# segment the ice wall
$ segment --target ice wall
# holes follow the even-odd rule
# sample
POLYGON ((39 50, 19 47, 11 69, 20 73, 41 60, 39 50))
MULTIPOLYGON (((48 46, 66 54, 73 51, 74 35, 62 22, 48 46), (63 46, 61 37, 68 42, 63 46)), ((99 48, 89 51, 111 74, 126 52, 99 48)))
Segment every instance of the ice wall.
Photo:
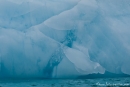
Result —
POLYGON ((0 78, 4 77, 27 78, 65 78, 76 77, 81 75, 85 75, 95 73, 99 73, 104 74, 105 70, 114 73, 121 73, 130 74, 129 61, 130 63, 130 29, 129 31, 130 25, 129 26, 130 18, 130 1, 128 0, 68 0, 0 0, 0 78))

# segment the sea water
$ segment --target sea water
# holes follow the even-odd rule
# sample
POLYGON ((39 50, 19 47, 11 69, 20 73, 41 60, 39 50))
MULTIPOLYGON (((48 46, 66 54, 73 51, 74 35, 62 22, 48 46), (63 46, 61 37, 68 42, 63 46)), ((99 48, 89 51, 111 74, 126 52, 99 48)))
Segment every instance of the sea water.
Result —
POLYGON ((90 79, 34 79, 36 80, 29 79, 27 80, 28 79, 24 80, 1 80, 0 83, 0 87, 130 87, 130 78, 126 78, 126 77, 124 78, 106 78, 90 79))

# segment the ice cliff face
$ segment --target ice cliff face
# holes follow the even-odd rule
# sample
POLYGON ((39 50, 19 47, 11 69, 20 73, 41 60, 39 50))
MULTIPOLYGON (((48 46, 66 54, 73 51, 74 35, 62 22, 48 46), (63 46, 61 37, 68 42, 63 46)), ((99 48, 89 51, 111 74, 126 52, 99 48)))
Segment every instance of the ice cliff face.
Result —
POLYGON ((130 0, 0 0, 0 78, 5 77, 13 77, 24 78, 28 77, 51 78, 63 78, 76 77, 81 75, 85 75, 95 73, 100 73, 104 74, 105 70, 110 72, 117 73, 121 73, 130 74, 129 61, 130 63, 130 37, 129 39, 130 33, 130 0))

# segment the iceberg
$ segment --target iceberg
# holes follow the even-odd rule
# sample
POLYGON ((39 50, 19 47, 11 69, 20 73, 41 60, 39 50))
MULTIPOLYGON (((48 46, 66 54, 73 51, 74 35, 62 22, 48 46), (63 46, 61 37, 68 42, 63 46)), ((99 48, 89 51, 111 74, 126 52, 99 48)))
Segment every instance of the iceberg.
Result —
POLYGON ((96 73, 104 74, 106 71, 117 74, 122 74, 122 73, 130 75, 130 70, 129 66, 130 58, 130 29, 129 31, 130 26, 129 21, 130 23, 130 9, 129 0, 83 0, 0 0, 0 78, 75 78, 79 76, 91 74, 96 73))

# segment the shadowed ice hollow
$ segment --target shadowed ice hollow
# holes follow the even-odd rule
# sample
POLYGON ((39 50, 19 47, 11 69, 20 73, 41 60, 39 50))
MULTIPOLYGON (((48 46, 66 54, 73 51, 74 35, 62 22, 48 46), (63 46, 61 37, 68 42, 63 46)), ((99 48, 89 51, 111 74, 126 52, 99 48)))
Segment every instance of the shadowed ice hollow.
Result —
POLYGON ((130 67, 129 69, 130 61, 130 4, 130 0, 0 0, 0 78, 6 77, 25 78, 73 78, 77 77, 81 75, 86 75, 95 73, 99 73, 104 74, 105 71, 107 71, 118 74, 122 73, 130 75, 130 67))

